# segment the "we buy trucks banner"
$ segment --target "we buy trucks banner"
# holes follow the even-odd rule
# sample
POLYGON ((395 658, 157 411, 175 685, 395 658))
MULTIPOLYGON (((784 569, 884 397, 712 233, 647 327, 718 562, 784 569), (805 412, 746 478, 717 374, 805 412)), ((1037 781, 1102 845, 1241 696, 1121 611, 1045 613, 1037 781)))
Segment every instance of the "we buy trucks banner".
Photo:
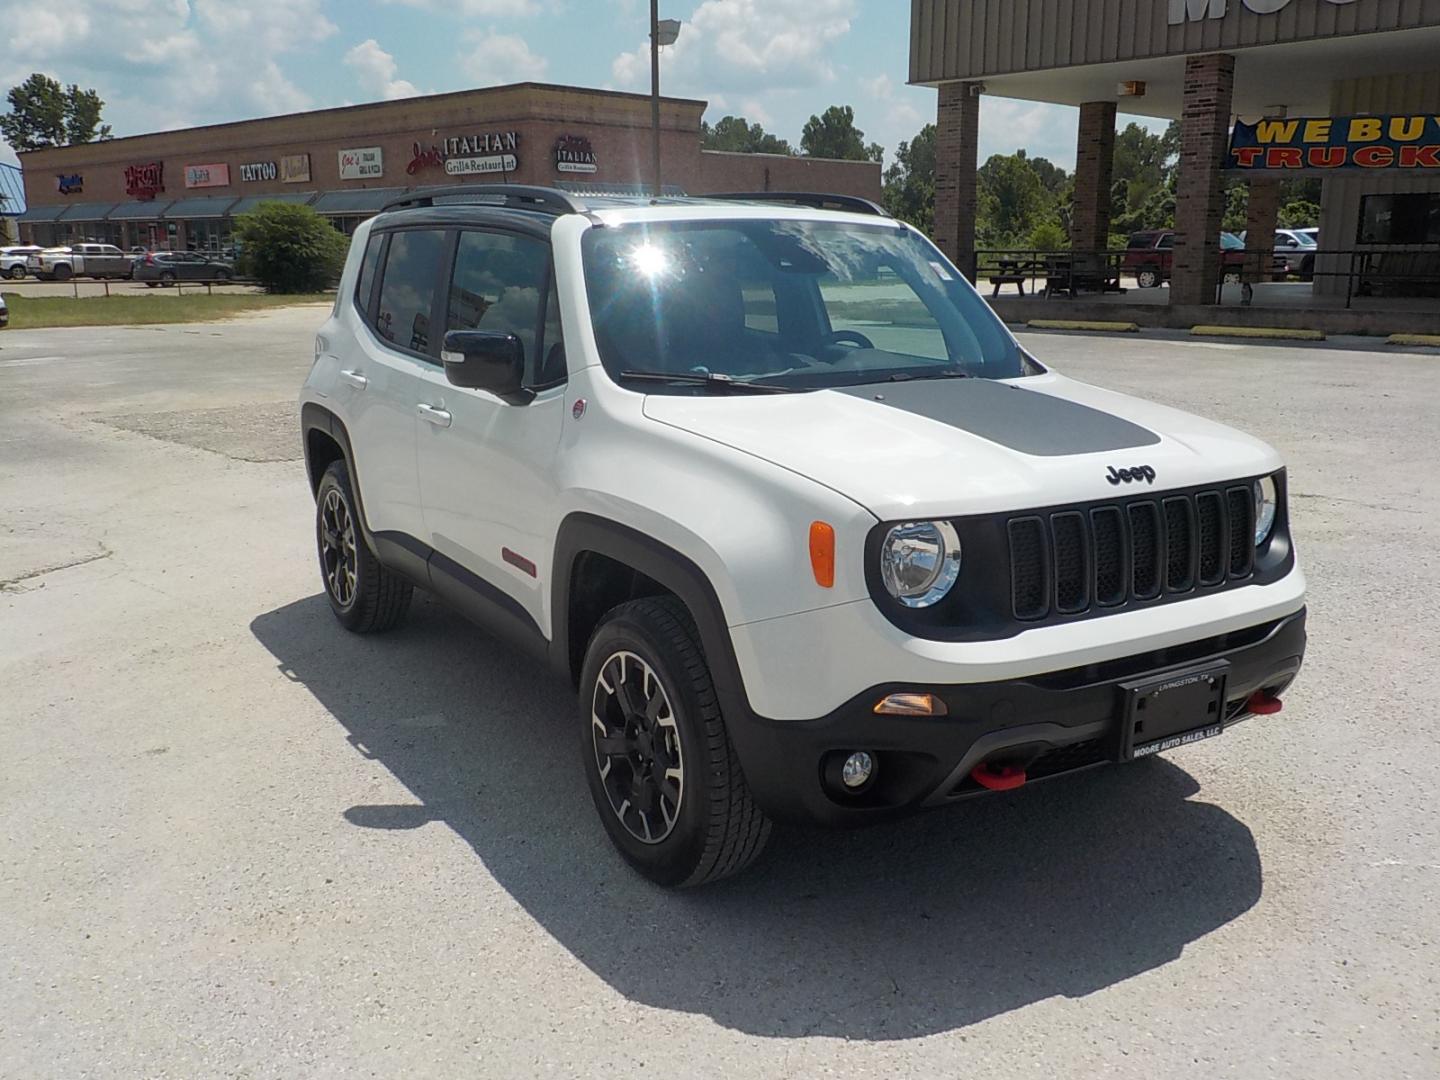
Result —
POLYGON ((1379 169, 1434 170, 1440 175, 1440 115, 1413 115, 1409 116, 1378 116, 1266 119, 1253 124, 1236 122, 1224 168, 1248 172, 1311 169, 1379 169))

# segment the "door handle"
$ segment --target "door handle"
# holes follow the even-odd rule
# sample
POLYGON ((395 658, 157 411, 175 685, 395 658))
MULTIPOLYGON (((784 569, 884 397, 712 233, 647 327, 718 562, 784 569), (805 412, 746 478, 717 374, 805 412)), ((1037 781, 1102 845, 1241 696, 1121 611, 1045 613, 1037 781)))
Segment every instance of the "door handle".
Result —
POLYGON ((363 390, 368 386, 368 378, 356 370, 341 370, 339 373, 342 378, 349 382, 357 388, 363 390))
POLYGON ((444 428, 450 426, 452 417, 450 412, 424 403, 417 404, 417 409, 421 417, 435 426, 444 428))

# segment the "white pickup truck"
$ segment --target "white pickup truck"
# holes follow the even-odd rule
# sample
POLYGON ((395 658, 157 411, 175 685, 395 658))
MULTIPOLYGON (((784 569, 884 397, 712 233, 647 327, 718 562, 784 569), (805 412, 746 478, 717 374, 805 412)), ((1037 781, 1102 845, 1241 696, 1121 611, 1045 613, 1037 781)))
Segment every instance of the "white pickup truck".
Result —
POLYGON ((80 243, 68 246, 48 248, 29 256, 26 261, 26 269, 39 279, 64 281, 76 276, 125 279, 132 276, 132 259, 119 248, 111 244, 80 243))

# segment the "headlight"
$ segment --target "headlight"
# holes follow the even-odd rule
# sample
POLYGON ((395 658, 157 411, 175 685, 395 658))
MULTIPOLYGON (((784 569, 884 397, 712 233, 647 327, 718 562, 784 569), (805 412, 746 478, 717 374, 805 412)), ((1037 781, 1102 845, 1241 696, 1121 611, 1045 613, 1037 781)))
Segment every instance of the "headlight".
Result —
POLYGON ((938 603, 950 591, 958 577, 961 563, 961 547, 954 527, 944 520, 900 524, 890 529, 881 547, 880 564, 882 580, 888 592, 903 605, 910 608, 925 608, 938 603))
POLYGON ((1277 490, 1273 477, 1266 477, 1254 482, 1253 489, 1255 508, 1255 528, 1254 539, 1257 547, 1263 544, 1271 534, 1275 522, 1277 510, 1277 490))

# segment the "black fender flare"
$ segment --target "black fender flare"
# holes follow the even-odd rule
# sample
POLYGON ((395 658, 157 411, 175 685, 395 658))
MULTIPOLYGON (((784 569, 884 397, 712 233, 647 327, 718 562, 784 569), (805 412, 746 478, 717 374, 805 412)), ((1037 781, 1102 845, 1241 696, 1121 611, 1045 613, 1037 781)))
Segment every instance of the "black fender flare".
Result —
POLYGON ((311 460, 310 431, 319 431, 327 435, 339 446, 351 479, 357 514, 362 534, 371 553, 380 557, 374 535, 369 526, 363 503, 356 461, 345 424, 333 412, 314 402, 306 402, 301 409, 302 440, 307 476, 313 494, 320 478, 314 475, 311 460))
POLYGON ((553 565, 551 601, 551 662, 575 684, 579 676, 572 663, 569 649, 571 576, 578 556, 585 551, 600 554, 639 571, 678 597, 692 614, 724 715, 737 718, 752 715, 724 611, 714 587, 702 569, 691 559, 660 541, 633 528, 590 513, 575 511, 562 520, 557 531, 553 565))

